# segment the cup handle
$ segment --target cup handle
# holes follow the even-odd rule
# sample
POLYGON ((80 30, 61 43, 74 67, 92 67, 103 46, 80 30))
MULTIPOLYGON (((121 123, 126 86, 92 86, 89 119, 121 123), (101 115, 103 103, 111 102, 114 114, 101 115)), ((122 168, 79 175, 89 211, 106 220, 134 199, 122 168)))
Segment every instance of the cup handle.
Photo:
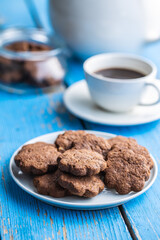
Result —
POLYGON ((160 103, 160 91, 158 87, 157 88, 156 84, 152 83, 145 83, 145 87, 150 86, 154 88, 158 93, 158 98, 155 102, 151 103, 141 103, 141 102, 137 105, 144 106, 150 106, 155 105, 159 103, 160 103))

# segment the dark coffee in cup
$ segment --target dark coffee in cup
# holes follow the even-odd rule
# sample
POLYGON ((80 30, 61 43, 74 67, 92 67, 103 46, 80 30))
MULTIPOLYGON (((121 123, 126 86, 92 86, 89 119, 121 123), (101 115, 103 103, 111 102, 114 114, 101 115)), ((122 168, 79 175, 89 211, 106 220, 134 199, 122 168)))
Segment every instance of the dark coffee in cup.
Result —
POLYGON ((101 69, 97 71, 93 72, 96 74, 103 77, 117 79, 133 79, 140 78, 145 76, 146 75, 142 73, 131 69, 123 68, 104 68, 106 69, 101 69))

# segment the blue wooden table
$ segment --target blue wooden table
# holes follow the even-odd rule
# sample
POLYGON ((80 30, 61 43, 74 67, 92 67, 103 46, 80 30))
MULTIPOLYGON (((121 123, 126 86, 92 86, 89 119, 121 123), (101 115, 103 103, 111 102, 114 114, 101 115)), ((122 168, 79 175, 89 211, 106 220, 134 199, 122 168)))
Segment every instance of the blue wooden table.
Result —
MULTIPOLYGON (((11 155, 21 144, 34 137, 55 131, 70 129, 85 129, 98 130, 122 135, 135 137, 140 143, 148 148, 155 158, 159 167, 160 161, 160 120, 149 124, 133 127, 112 127, 93 124, 76 118, 69 113, 65 108, 62 101, 63 93, 56 94, 23 96, 13 95, 0 91, 0 169, 1 181, 0 190, 1 238, 7 240, 12 239, 25 240, 41 240, 61 239, 74 240, 93 239, 98 240, 105 239, 113 240, 122 239, 145 239, 153 240, 160 239, 160 180, 159 175, 154 185, 145 193, 141 196, 119 207, 104 210, 94 211, 80 211, 66 210, 50 206, 32 197, 20 189, 12 180, 8 170, 9 162, 11 155)), ((12 25, 34 26, 33 20, 31 17, 25 4, 22 0, 14 0, 15 5, 10 5, 11 1, 4 0, 0 2, 0 18, 3 19, 5 25, 12 25)), ((160 42, 146 46, 142 51, 141 54, 151 59, 157 66, 160 71, 160 42)), ((72 60, 70 63, 69 73, 66 80, 68 86, 74 82, 80 80, 83 76, 82 64, 72 60)), ((41 13, 43 26, 50 29, 45 13, 47 6, 45 1, 38 0, 34 2, 37 4, 38 10, 41 13)))

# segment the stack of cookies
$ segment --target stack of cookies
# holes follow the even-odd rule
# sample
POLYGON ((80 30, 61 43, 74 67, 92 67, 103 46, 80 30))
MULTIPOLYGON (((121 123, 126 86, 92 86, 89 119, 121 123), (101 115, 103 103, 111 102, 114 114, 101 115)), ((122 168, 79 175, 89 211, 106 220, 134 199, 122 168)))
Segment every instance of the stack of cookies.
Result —
POLYGON ((50 54, 46 55, 49 57, 42 58, 43 54, 42 52, 49 52, 53 50, 53 47, 36 41, 16 41, 9 44, 5 45, 4 49, 9 50, 12 55, 21 54, 21 57, 17 58, 14 57, 10 58, 4 56, 0 56, 0 81, 7 84, 18 83, 27 83, 34 86, 40 87, 55 86, 60 84, 64 75, 64 71, 58 59, 50 54), (34 57, 36 52, 36 60, 33 61, 33 55, 34 57), (29 56, 26 58, 24 55, 24 53, 28 53, 25 56, 29 56), (42 57, 41 54, 39 54, 42 53, 42 57), (58 70, 58 75, 57 73, 58 70))
POLYGON ((59 135, 56 140, 55 143, 51 144, 40 142, 23 146, 15 158, 16 163, 24 173, 29 174, 34 176, 33 181, 38 193, 55 197, 63 197, 69 195, 74 195, 82 197, 93 197, 99 194, 103 190, 105 186, 110 189, 115 189, 120 194, 126 194, 132 191, 136 192, 142 190, 147 179, 148 181, 150 174, 150 170, 153 166, 153 162, 146 148, 142 147, 133 139, 119 136, 108 140, 83 131, 67 131, 64 133, 59 135))

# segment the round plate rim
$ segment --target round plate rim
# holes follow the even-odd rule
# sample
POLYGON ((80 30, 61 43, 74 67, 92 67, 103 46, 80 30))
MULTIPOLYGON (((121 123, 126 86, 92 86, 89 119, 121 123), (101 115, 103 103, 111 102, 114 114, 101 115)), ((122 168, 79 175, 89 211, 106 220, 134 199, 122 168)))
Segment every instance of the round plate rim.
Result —
MULTIPOLYGON (((68 102, 67 98, 69 94, 70 91, 77 85, 79 85, 87 81, 84 79, 83 79, 79 81, 75 83, 74 83, 66 89, 64 93, 63 100, 65 106, 72 114, 81 119, 85 120, 89 122, 103 125, 116 126, 133 126, 145 124, 150 123, 156 121, 160 119, 160 114, 153 118, 153 117, 147 120, 143 120, 138 122, 132 122, 116 123, 112 123, 109 121, 108 123, 107 121, 102 119, 101 121, 95 121, 93 117, 91 118, 78 113, 74 111, 68 102)), ((110 113, 111 115, 111 112, 110 113)), ((124 115, 125 117, 125 114, 124 115)))
MULTIPOLYGON (((87 205, 65 202, 66 201, 61 202, 57 199, 59 198, 53 198, 53 196, 51 200, 48 196, 42 195, 35 192, 31 189, 26 187, 21 183, 19 181, 15 176, 12 170, 12 165, 14 161, 14 157, 17 153, 22 147, 23 146, 32 142, 36 142, 40 138, 44 138, 49 136, 61 134, 65 132, 66 131, 58 131, 52 133, 41 135, 37 137, 31 139, 20 146, 13 154, 10 160, 9 167, 9 171, 12 178, 17 185, 23 190, 34 197, 48 204, 63 208, 69 209, 86 210, 92 210, 109 208, 118 206, 127 202, 141 195, 145 192, 152 186, 156 179, 158 172, 158 167, 156 162, 153 156, 151 154, 152 159, 154 163, 154 166, 152 170, 154 170, 154 175, 150 183, 139 192, 135 193, 135 194, 130 196, 127 198, 125 197, 118 201, 114 202, 110 205, 104 204, 93 204, 87 205)), ((114 137, 117 135, 113 134, 99 131, 83 130, 89 133, 100 135, 106 137, 114 137)))

